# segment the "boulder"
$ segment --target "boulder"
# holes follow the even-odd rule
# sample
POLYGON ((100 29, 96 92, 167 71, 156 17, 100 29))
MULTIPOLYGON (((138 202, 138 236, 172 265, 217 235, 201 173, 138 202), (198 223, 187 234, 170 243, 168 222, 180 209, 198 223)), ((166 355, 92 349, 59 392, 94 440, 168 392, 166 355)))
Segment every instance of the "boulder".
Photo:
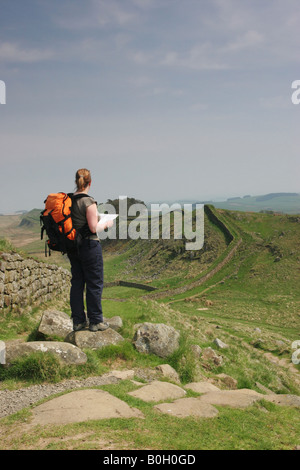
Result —
POLYGON ((66 342, 46 341, 22 342, 16 342, 6 342, 6 364, 9 365, 15 360, 27 355, 37 352, 51 353, 55 355, 62 363, 67 364, 73 364, 78 365, 87 363, 87 357, 85 353, 75 346, 66 342))
POLYGON ((110 327, 111 328, 117 331, 118 330, 122 328, 123 324, 123 322, 120 316, 113 316, 115 317, 108 318, 104 317, 103 320, 103 321, 108 323, 110 327))
POLYGON ((219 366, 223 363, 223 359, 222 357, 217 355, 215 351, 210 347, 206 348, 205 348, 202 353, 202 359, 205 361, 213 362, 215 364, 213 365, 219 366))
POLYGON ((217 375, 217 379, 219 382, 219 380, 229 389, 237 389, 237 380, 226 374, 222 373, 217 375))
POLYGON ((76 332, 73 331, 66 336, 65 341, 74 345, 82 349, 90 349, 97 350, 109 345, 115 345, 124 340, 122 336, 112 328, 108 328, 107 330, 102 331, 92 332, 88 330, 83 330, 76 332))
POLYGON ((162 377, 165 377, 171 380, 176 383, 180 383, 180 379, 178 374, 176 370, 168 364, 164 364, 156 366, 156 369, 162 377))
POLYGON ((228 348, 228 345, 221 341, 221 340, 217 338, 214 340, 214 344, 220 349, 224 349, 228 348))
POLYGON ((133 339, 133 343, 137 350, 141 353, 151 353, 164 358, 169 356, 175 351, 179 348, 179 332, 172 327, 164 324, 159 324, 146 323, 138 325, 133 339))
POLYGON ((191 348, 190 348, 195 358, 198 359, 200 358, 202 350, 200 346, 198 345, 192 345, 191 348))
POLYGON ((55 309, 49 309, 44 312, 42 316, 40 324, 38 328, 38 332, 46 336, 55 336, 64 339, 73 329, 73 324, 71 318, 66 313, 59 311, 55 309))

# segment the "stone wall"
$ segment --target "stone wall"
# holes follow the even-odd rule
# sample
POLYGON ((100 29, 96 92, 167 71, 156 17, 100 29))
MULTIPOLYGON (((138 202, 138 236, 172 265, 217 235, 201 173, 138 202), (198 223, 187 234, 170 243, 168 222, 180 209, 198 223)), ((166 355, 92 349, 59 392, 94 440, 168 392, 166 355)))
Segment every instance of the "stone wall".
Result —
POLYGON ((215 210, 214 206, 205 205, 204 208, 206 214, 210 220, 218 226, 223 232, 227 239, 229 243, 225 251, 219 258, 217 264, 213 267, 209 268, 208 272, 204 274, 199 278, 194 281, 187 284, 183 286, 174 289, 151 294, 146 295, 148 296, 143 296, 143 298, 154 298, 156 299, 166 297, 166 296, 180 294, 199 286, 214 276, 218 272, 231 260, 242 243, 242 238, 240 234, 236 232, 232 227, 228 227, 225 222, 222 221, 220 217, 215 210))
POLYGON ((120 286, 131 287, 145 290, 149 291, 153 291, 157 289, 156 287, 150 286, 146 284, 138 283, 129 281, 115 280, 117 281, 113 281, 106 283, 104 283, 104 287, 109 287, 120 286))
POLYGON ((230 243, 234 240, 234 236, 231 231, 220 218, 216 213, 215 210, 214 206, 208 205, 204 205, 204 210, 209 219, 217 226, 219 227, 224 234, 226 238, 229 242, 230 243))
POLYGON ((15 310, 28 305, 32 305, 51 300, 65 290, 69 291, 71 275, 69 271, 55 265, 52 265, 37 261, 31 258, 24 258, 16 253, 6 253, 2 252, 0 255, 0 313, 4 308, 15 310))

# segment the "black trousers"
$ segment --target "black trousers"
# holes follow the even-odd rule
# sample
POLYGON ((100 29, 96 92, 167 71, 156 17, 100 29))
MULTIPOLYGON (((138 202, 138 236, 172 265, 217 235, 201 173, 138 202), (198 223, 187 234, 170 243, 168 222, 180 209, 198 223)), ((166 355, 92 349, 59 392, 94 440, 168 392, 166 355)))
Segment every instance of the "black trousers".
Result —
POLYGON ((86 300, 87 314, 90 324, 95 324, 103 322, 103 316, 101 300, 103 288, 103 265, 102 248, 100 242, 96 240, 92 240, 84 239, 80 248, 78 254, 68 254, 70 260, 72 277, 71 281, 70 302, 73 324, 78 324, 86 321, 86 317, 84 307, 84 289, 86 286, 86 300))

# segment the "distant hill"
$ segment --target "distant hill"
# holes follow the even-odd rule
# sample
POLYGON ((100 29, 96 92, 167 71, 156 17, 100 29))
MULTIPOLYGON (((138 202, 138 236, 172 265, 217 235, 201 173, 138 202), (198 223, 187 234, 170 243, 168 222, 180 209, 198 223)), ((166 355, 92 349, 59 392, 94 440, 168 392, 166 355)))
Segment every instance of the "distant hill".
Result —
MULTIPOLYGON (((232 197, 223 201, 210 199, 210 200, 181 199, 170 201, 162 201, 170 205, 176 202, 182 205, 185 204, 193 204, 193 208, 194 210, 197 204, 209 204, 213 205, 217 208, 237 211, 256 212, 260 212, 292 214, 300 214, 300 193, 288 192, 280 192, 276 193, 271 193, 263 195, 254 195, 256 196, 247 195, 239 197, 232 197)), ((163 202, 155 201, 147 202, 148 209, 150 205, 156 203, 160 204, 163 202)))
POLYGON ((182 204, 187 203, 193 203, 193 207, 195 208, 196 204, 212 204, 217 208, 237 211, 256 212, 278 213, 291 214, 300 214, 300 193, 268 193, 270 194, 251 196, 252 195, 247 195, 240 197, 233 197, 229 198, 225 201, 203 200, 197 202, 190 200, 177 201, 182 204))
POLYGON ((253 196, 248 195, 243 197, 230 198, 223 202, 213 202, 213 205, 218 208, 231 210, 235 210, 253 212, 273 212, 291 214, 300 214, 300 194, 294 193, 270 193, 265 195, 253 196))
POLYGON ((19 227, 40 228, 40 217, 41 209, 32 209, 32 210, 28 212, 24 215, 23 216, 19 224, 19 227))

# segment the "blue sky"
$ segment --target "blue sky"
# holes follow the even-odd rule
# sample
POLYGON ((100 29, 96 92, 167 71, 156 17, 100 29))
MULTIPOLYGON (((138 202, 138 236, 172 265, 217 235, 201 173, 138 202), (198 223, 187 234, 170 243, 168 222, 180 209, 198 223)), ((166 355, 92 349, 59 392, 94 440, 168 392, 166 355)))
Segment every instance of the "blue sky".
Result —
POLYGON ((146 201, 175 201, 179 199, 205 200, 214 198, 262 194, 269 192, 300 192, 299 173, 299 137, 300 107, 291 102, 292 81, 300 79, 299 59, 300 43, 300 4, 296 0, 117 0, 1 0, 0 33, 0 79, 6 83, 6 105, 0 105, 1 200, 0 212, 41 207, 48 192, 73 191, 75 171, 84 166, 92 171, 92 195, 100 202, 123 195, 133 196, 146 201))

